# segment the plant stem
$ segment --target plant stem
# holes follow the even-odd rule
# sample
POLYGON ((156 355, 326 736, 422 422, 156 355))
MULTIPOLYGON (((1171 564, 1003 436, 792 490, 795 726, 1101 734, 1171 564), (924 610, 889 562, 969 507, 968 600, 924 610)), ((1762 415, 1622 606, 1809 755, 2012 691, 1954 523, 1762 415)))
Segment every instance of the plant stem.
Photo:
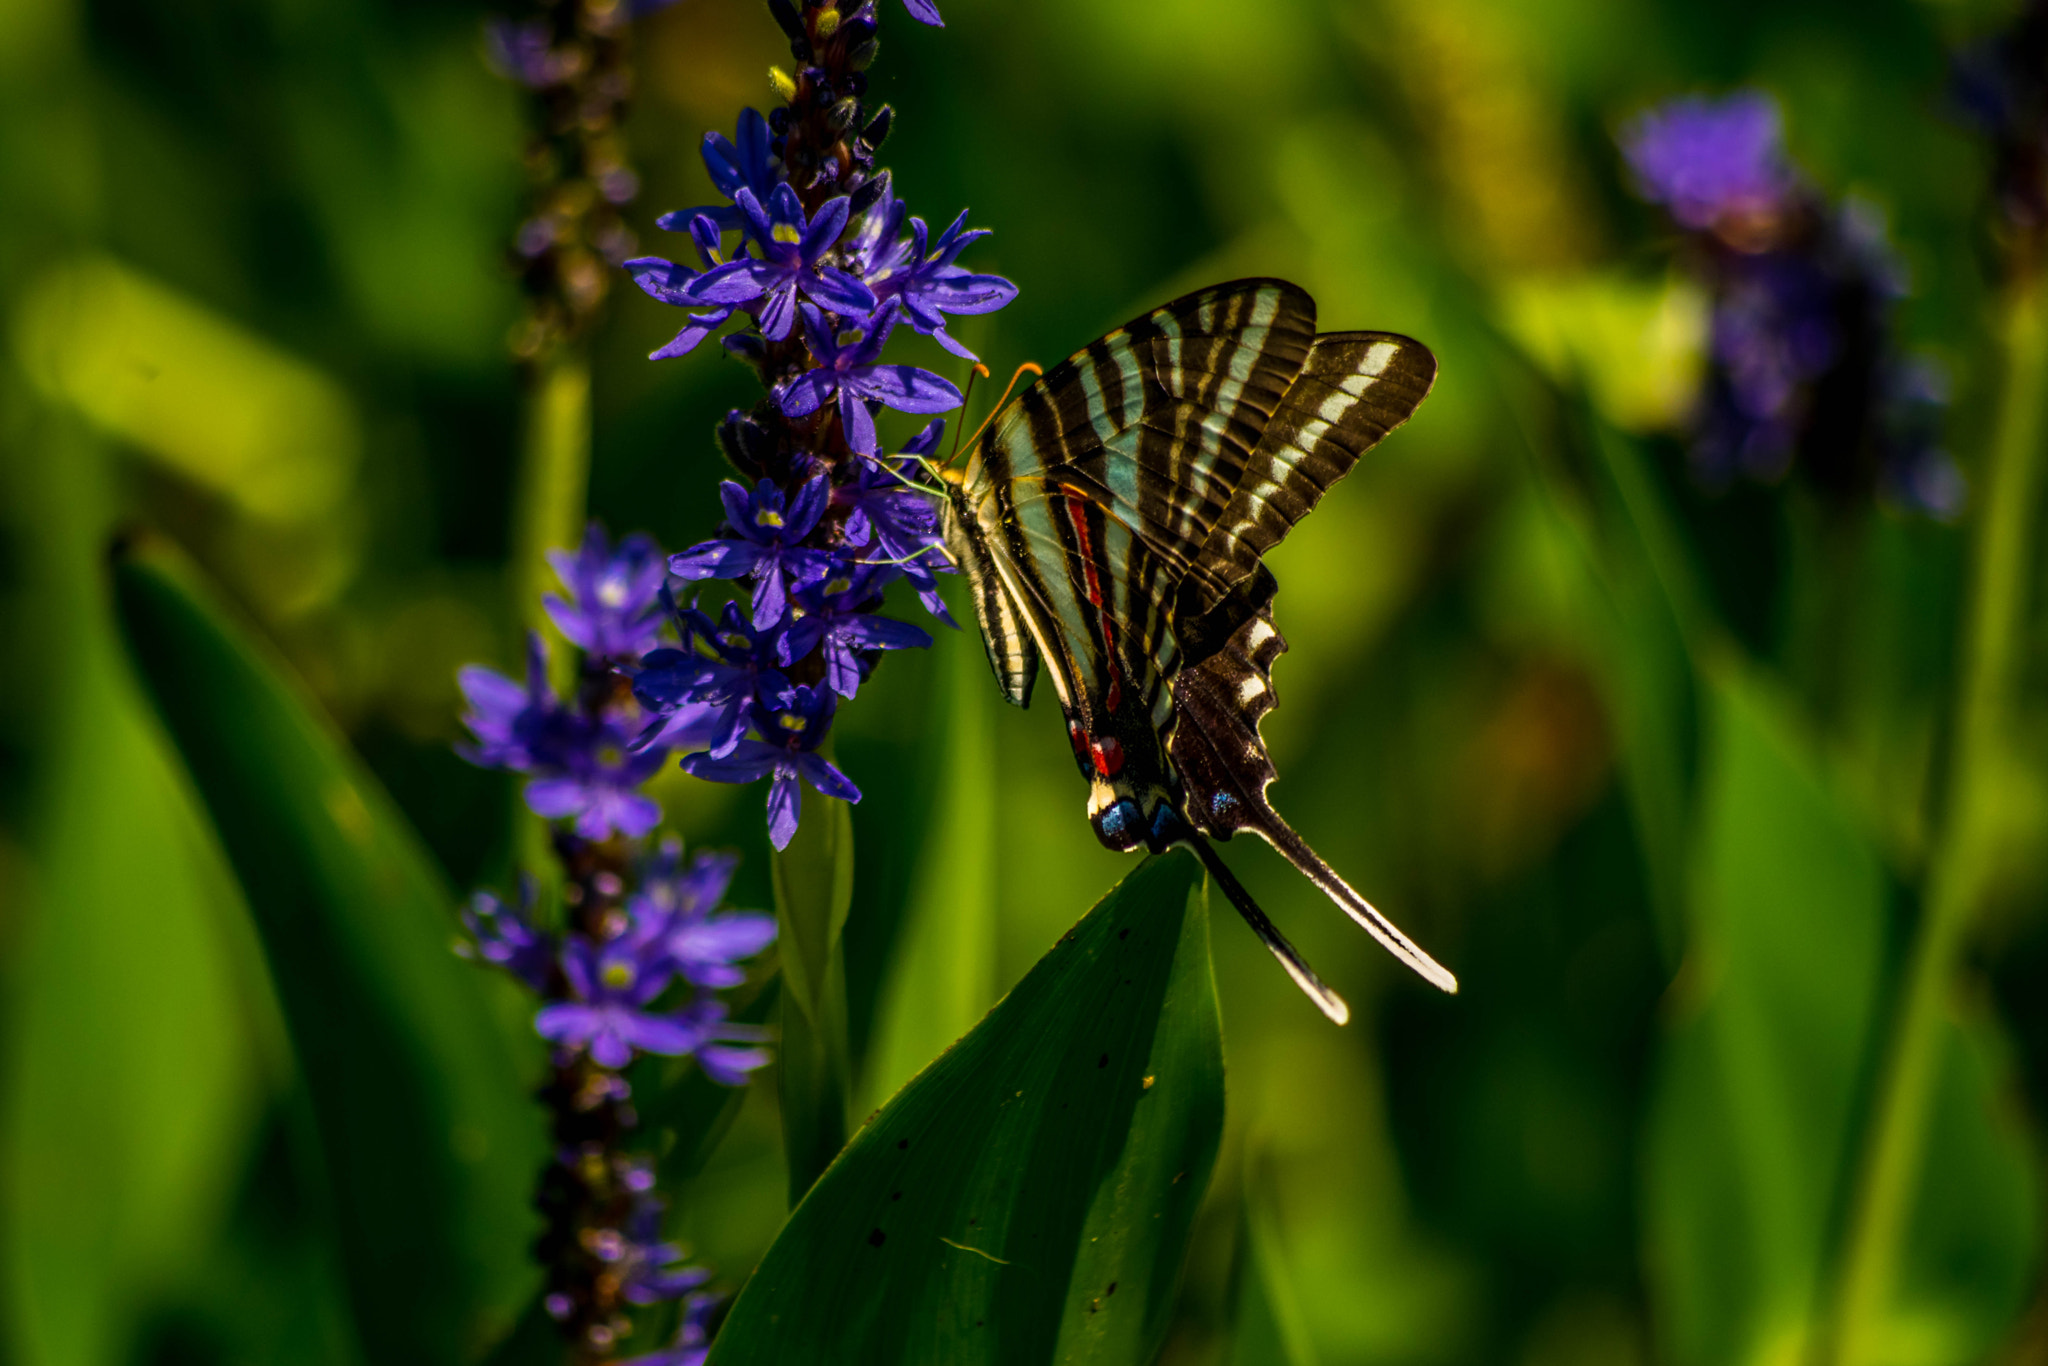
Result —
POLYGON ((1830 1357, 1835 1366, 1862 1366, 1875 1360, 1885 1338, 1885 1317, 1898 1281, 1902 1248, 1919 1188, 1931 1108, 1942 1052, 1944 1010, 1979 902, 1995 840, 1994 807, 2003 723, 2014 680, 2014 647, 2021 629, 2048 380, 2048 345, 2039 290, 2030 277, 2015 283, 2008 297, 2004 322, 2005 388, 1980 495, 1942 822, 1930 857, 1922 914, 1900 985, 1844 1248, 1830 1357))
MULTIPOLYGON (((589 365, 581 349, 565 345, 557 348, 530 371, 522 453, 514 504, 511 586, 516 619, 522 630, 539 630, 551 645, 549 674, 556 690, 569 691, 575 683, 575 656, 549 620, 541 601, 554 583, 546 552, 554 548, 572 548, 580 542, 586 504, 591 434, 589 365)), ((530 812, 522 797, 514 797, 513 844, 516 864, 533 872, 550 888, 560 882, 545 822, 530 812)))
MULTIPOLYGON (((581 541, 586 504, 590 449, 590 373, 587 358, 576 348, 566 346, 534 368, 514 517, 514 599, 521 622, 550 636, 558 666, 566 669, 570 661, 542 606, 542 597, 554 584, 545 553, 553 548, 574 548, 581 541)), ((567 675, 556 680, 559 687, 567 682, 567 675)))

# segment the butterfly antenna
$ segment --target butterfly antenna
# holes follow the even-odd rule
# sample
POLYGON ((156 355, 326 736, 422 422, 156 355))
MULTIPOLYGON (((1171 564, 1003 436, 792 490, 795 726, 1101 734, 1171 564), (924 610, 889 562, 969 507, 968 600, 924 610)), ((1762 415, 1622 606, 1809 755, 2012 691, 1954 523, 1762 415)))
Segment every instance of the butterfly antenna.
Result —
POLYGON ((1268 807, 1243 828, 1264 838, 1381 944, 1387 950, 1431 984, 1452 995, 1459 989, 1456 977, 1427 954, 1338 875, 1279 815, 1268 807))
POLYGON ((990 372, 985 365, 977 361, 973 366, 968 376, 961 406, 962 422, 955 426, 955 442, 942 468, 951 466, 958 457, 964 428, 964 418, 970 402, 976 379, 990 377, 990 372))
MULTIPOLYGON (((972 437, 965 443, 970 447, 977 444, 997 414, 1001 412, 1019 380, 1027 373, 1040 378, 1044 372, 1038 364, 1028 361, 1020 364, 1014 372, 1002 396, 992 408, 972 437)), ((948 466, 957 457, 960 443, 956 440, 955 451, 947 460, 948 466)), ((985 375, 987 370, 978 366, 985 375)))
POLYGON ((1264 913, 1207 840, 1193 830, 1186 830, 1183 837, 1251 929, 1298 985, 1333 1022, 1341 1026, 1349 1020, 1348 1004, 1322 981, 1294 947, 1264 913))

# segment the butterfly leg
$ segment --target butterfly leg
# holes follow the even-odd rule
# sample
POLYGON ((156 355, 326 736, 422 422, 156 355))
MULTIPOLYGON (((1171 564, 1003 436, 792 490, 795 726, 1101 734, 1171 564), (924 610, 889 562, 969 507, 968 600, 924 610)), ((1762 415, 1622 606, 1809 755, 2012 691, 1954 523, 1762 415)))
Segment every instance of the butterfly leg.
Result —
POLYGON ((1209 841, 1184 825, 1181 841, 1190 847, 1248 925, 1298 985, 1334 1023, 1342 1025, 1348 1021, 1349 1009, 1343 999, 1326 986, 1293 946, 1270 920, 1228 868, 1209 841))

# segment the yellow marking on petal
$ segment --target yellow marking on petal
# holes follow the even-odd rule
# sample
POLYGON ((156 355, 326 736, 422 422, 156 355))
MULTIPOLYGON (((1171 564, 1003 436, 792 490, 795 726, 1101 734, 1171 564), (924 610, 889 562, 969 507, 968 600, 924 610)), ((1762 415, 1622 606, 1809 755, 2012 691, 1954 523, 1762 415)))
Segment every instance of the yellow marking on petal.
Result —
POLYGON ((764 508, 756 512, 754 519, 758 527, 780 527, 784 525, 784 520, 780 512, 769 508, 764 508))
POLYGON ((792 223, 776 223, 771 228, 771 236, 777 242, 785 244, 796 244, 800 242, 802 235, 797 226, 792 223))
POLYGON ((853 584, 849 578, 841 577, 829 581, 824 588, 825 596, 835 596, 849 590, 853 584))
POLYGON ((722 634, 718 638, 720 642, 730 648, 737 650, 751 650, 753 646, 751 638, 737 631, 722 634))
POLYGON ((783 728, 792 732, 799 732, 806 726, 805 718, 792 713, 786 713, 778 717, 778 722, 783 728))
POLYGON ((633 985, 636 975, 630 963, 618 960, 613 960, 605 966, 601 975, 603 983, 608 987, 621 990, 629 988, 633 985))

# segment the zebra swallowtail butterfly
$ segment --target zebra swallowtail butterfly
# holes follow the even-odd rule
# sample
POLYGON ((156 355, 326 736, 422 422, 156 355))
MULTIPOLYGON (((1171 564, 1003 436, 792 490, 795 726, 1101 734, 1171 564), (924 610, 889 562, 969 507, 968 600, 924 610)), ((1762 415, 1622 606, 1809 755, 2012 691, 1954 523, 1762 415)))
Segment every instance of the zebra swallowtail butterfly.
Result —
POLYGON ((1316 333, 1314 301, 1290 282, 1252 278, 1194 292, 1110 332, 1046 374, 994 417, 962 467, 944 470, 946 544, 969 577, 991 664, 1009 701, 1026 707, 1042 660, 1048 667, 1089 793, 1088 813, 1100 841, 1118 851, 1187 844, 1295 981, 1340 1025, 1349 1012, 1259 908, 1209 843, 1247 830, 1266 839, 1396 956, 1440 989, 1456 991, 1456 981, 1332 870, 1269 805, 1265 791, 1276 775, 1258 726, 1275 702, 1270 666, 1287 646, 1270 619, 1276 583, 1262 559, 1370 447, 1410 416, 1434 384, 1436 360, 1420 342, 1385 332, 1316 333))

